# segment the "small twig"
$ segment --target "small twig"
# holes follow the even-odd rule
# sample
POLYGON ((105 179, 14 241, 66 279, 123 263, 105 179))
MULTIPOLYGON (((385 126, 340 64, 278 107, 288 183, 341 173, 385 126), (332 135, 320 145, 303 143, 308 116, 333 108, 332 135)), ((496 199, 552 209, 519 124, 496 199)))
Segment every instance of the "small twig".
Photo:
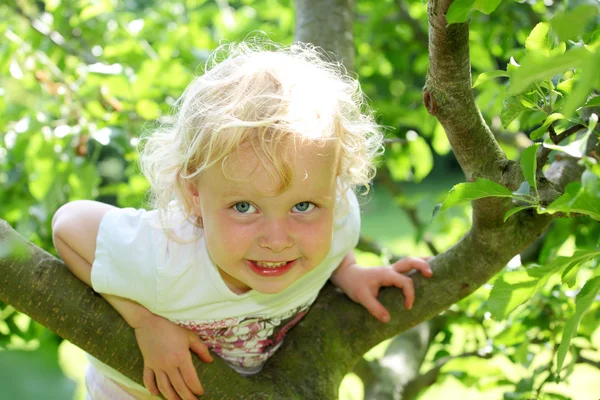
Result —
MULTIPOLYGON (((557 145, 571 135, 576 133, 585 128, 582 124, 577 124, 558 134, 556 132, 552 124, 548 128, 549 136, 553 143, 557 145)), ((536 175, 541 176, 541 172, 544 165, 548 162, 550 154, 552 150, 541 145, 537 152, 536 159, 537 166, 536 171, 536 175)))
POLYGON ((532 145, 533 141, 525 134, 522 132, 513 133, 500 131, 499 129, 495 129, 491 127, 491 131, 497 141, 511 145, 512 145, 522 150, 532 145))
POLYGON ((580 130, 585 128, 585 126, 580 124, 577 124, 560 133, 561 134, 557 134, 553 126, 554 125, 550 125, 548 129, 550 138, 553 142, 554 144, 558 144, 571 135, 578 132, 580 130))
POLYGON ((356 248, 361 251, 368 252, 380 255, 383 258, 392 263, 404 257, 405 256, 398 255, 391 252, 387 249, 383 247, 377 242, 368 237, 361 235, 357 244, 356 248))
POLYGON ((544 385, 552 380, 553 380, 554 376, 550 370, 552 365, 550 363, 548 370, 548 376, 541 382, 539 386, 535 391, 537 398, 539 398, 544 385))
POLYGON ((536 176, 541 176, 542 169, 547 162, 548 162, 550 154, 552 150, 542 145, 538 148, 536 156, 536 166, 537 164, 536 172, 536 176))
POLYGON ((403 145, 404 145, 408 144, 408 140, 399 138, 387 138, 389 139, 384 139, 384 143, 386 146, 395 143, 399 143, 403 145))
POLYGON ((579 354, 576 360, 576 363, 583 363, 588 364, 597 368, 600 369, 600 361, 595 361, 582 356, 579 354))
POLYGON ((466 352, 455 356, 447 356, 439 359, 431 369, 412 380, 405 385, 402 398, 411 399, 416 398, 416 395, 426 388, 432 385, 437 381, 441 368, 446 364, 452 360, 458 358, 470 357, 475 356, 481 358, 490 359, 493 353, 481 350, 479 351, 466 352))

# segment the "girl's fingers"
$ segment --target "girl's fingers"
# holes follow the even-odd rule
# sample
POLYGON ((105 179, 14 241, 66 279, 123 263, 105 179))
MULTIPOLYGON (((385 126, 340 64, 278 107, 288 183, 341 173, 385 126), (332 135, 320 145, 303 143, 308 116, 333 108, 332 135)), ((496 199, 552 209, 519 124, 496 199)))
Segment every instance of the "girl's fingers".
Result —
POLYGON ((156 384, 154 371, 147 366, 144 366, 143 376, 143 380, 144 384, 148 391, 149 391, 154 395, 159 395, 160 393, 156 384))
POLYGON ((191 361, 191 356, 189 362, 184 363, 179 369, 184 381, 186 386, 194 393, 198 395, 203 395, 204 391, 197 374, 196 370, 195 370, 191 361))
POLYGON ((190 348, 193 352, 199 356, 201 360, 208 363, 214 361, 213 357, 210 353, 208 348, 204 342, 199 338, 195 334, 191 333, 190 340, 190 348))
POLYGON ((196 396, 192 393, 186 384, 183 379, 179 368, 176 368, 170 372, 168 376, 172 386, 175 390, 180 398, 184 400, 196 400, 196 396))
POLYGON ((398 261, 391 266, 396 272, 403 273, 409 272, 410 270, 415 269, 419 270, 424 276, 428 277, 432 276, 433 273, 429 264, 424 260, 420 258, 407 257, 398 261))
POLYGON ((412 279, 402 274, 395 274, 394 279, 394 285, 402 290, 405 297, 405 307, 410 310, 413 304, 415 296, 414 284, 412 279))
POLYGON ((385 323, 389 322, 390 318, 389 314, 382 304, 378 301, 374 295, 368 291, 364 291, 359 297, 359 302, 376 318, 381 321, 385 323))
POLYGON ((167 400, 182 400, 177 394, 173 388, 166 373, 163 371, 155 371, 159 390, 167 400))

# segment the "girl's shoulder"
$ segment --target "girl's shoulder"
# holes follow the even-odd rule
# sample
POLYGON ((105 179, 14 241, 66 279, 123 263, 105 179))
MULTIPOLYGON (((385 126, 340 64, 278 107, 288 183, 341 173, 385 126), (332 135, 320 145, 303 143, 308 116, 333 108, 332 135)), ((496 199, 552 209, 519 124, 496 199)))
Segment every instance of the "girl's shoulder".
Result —
POLYGON ((130 241, 134 238, 141 239, 145 238, 149 241, 164 236, 165 240, 172 240, 187 243, 198 239, 202 234, 202 229, 196 222, 193 216, 187 215, 182 207, 175 202, 171 202, 168 209, 148 209, 130 207, 122 208, 115 208, 106 213, 101 223, 104 229, 100 229, 99 234, 114 236, 119 236, 126 241, 130 241))

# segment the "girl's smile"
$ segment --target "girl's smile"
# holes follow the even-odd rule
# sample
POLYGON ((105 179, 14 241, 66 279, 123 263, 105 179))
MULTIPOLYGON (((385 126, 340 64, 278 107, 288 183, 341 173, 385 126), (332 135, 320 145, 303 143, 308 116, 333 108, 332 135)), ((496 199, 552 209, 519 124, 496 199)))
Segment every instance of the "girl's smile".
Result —
POLYGON ((257 274, 261 276, 268 277, 275 277, 280 276, 286 273, 292 269, 295 264, 296 260, 285 262, 271 263, 259 262, 248 260, 248 263, 251 269, 257 274))

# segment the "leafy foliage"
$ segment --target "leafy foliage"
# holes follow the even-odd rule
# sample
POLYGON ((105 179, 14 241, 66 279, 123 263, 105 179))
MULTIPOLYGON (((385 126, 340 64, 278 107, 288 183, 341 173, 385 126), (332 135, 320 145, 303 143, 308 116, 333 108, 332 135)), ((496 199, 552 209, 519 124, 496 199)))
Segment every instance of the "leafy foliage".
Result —
MULTIPOLYGON (((573 218, 556 220, 535 254, 522 265, 515 260, 496 280, 446 312, 446 323, 431 345, 425 368, 449 355, 470 354, 444 364, 437 382, 454 380, 486 392, 499 389, 506 399, 546 395, 550 398, 570 398, 546 388, 546 383, 575 376, 580 357, 598 349, 597 337, 600 306, 593 296, 598 293, 600 168, 597 157, 585 152, 586 139, 598 136, 597 117, 600 106, 598 66, 600 62, 599 6, 596 1, 546 2, 538 1, 456 0, 447 14, 448 23, 460 23, 470 18, 470 45, 476 102, 497 138, 528 136, 527 147, 512 139, 500 143, 509 158, 520 159, 524 178, 522 187, 514 193, 495 182, 481 180, 460 184, 448 195, 443 210, 428 227, 421 212, 415 220, 415 241, 423 242, 428 236, 442 251, 448 244, 440 238, 461 234, 469 216, 464 206, 475 199, 502 195, 507 201, 505 220, 521 218, 520 212, 560 213, 573 218), (549 149, 551 161, 566 155, 577 157, 585 170, 581 182, 568 185, 564 194, 549 204, 542 204, 538 188, 542 170, 536 154, 549 149), (554 144, 550 136, 580 125, 579 133, 554 144), (453 205, 460 209, 460 214, 445 210, 453 205)), ((5 39, 0 44, 0 216, 38 246, 54 253, 50 229, 51 217, 59 206, 75 199, 95 199, 119 206, 144 207, 148 184, 135 167, 139 134, 169 116, 168 110, 220 40, 241 40, 252 32, 265 31, 273 40, 288 43, 292 40, 294 16, 290 1, 254 0, 163 2, 148 0, 104 2, 46 0, 37 2, 7 1, 0 4, 0 27, 5 39)), ((441 125, 422 106, 422 89, 428 67, 426 5, 422 1, 360 0, 355 9, 356 72, 393 144, 389 144, 384 162, 396 186, 412 188, 411 184, 434 185, 459 170, 441 125)), ((73 389, 59 372, 54 354, 60 339, 5 305, 0 305, 0 348, 0 364, 12 366, 0 369, 0 388, 8 381, 16 382, 29 365, 17 351, 24 351, 41 366, 38 378, 55 381, 52 398, 63 398, 73 389)), ((413 216, 417 197, 409 190, 394 194, 394 203, 413 216)), ((0 254, 19 251, 4 242, 0 254)))

